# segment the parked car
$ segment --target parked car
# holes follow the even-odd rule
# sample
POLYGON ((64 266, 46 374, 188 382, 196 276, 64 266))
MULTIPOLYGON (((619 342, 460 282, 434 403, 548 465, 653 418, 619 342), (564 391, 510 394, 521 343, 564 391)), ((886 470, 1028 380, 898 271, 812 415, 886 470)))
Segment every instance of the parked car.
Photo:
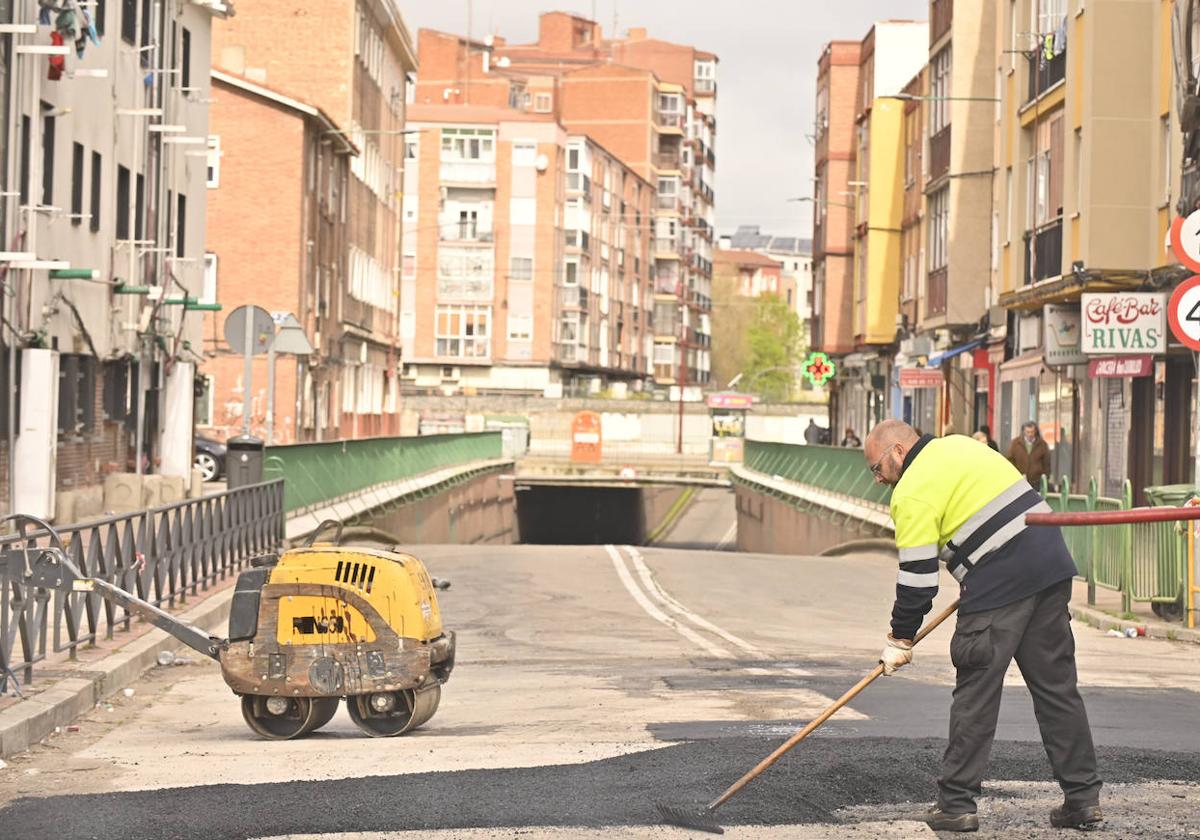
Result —
POLYGON ((194 439, 194 466, 200 470, 204 481, 212 481, 222 479, 225 474, 225 464, 227 449, 225 443, 197 434, 194 439))

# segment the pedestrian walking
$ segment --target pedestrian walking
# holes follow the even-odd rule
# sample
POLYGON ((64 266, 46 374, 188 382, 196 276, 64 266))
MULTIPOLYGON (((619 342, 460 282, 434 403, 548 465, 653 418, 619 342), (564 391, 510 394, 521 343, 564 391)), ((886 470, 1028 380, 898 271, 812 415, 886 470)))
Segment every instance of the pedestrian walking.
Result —
POLYGON ((990 426, 986 424, 981 424, 978 429, 977 434, 982 434, 983 440, 989 447, 995 451, 999 451, 997 442, 992 438, 991 433, 990 426))
POLYGON ((841 447, 848 448, 858 448, 862 446, 862 442, 857 436, 852 428, 846 427, 845 434, 840 444, 841 447))
POLYGON ((1040 490, 1042 477, 1049 472, 1049 447, 1041 436, 1038 426, 1034 421, 1028 421, 1022 425, 1021 435, 1014 438, 1009 448, 1008 459, 1026 478, 1029 484, 1035 489, 1040 490))
POLYGON ((876 481, 894 487, 890 503, 900 564, 890 628, 880 660, 887 675, 912 662, 914 638, 937 593, 941 562, 961 586, 960 608, 949 651, 958 676, 951 706, 948 743, 941 762, 937 803, 922 816, 935 831, 978 831, 977 803, 995 732, 1005 673, 1014 658, 1029 689, 1045 749, 1065 801, 1049 813, 1053 827, 1087 828, 1103 820, 1098 797, 1102 786, 1086 711, 1078 690, 1073 638, 1068 607, 1075 568, 1059 527, 1026 526, 1025 514, 1050 508, 1006 458, 961 436, 919 436, 909 424, 889 419, 872 428, 863 451, 876 481))

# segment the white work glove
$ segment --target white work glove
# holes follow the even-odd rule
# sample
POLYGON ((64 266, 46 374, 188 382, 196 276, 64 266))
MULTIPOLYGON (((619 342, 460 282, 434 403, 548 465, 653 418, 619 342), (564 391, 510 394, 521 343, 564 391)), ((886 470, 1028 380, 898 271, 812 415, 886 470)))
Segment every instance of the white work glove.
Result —
POLYGON ((909 640, 895 640, 889 633, 886 645, 881 654, 879 662, 884 666, 884 675, 891 675, 899 668, 912 662, 913 656, 913 642, 909 640))

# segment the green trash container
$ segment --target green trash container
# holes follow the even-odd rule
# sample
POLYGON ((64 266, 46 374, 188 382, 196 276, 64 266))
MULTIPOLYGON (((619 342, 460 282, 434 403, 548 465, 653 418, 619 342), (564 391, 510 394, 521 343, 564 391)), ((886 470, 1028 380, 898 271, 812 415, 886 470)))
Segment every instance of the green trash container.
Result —
MULTIPOLYGON (((1184 575, 1186 560, 1186 529, 1179 523, 1164 523, 1158 527, 1174 531, 1178 537, 1174 540, 1161 540, 1157 558, 1158 592, 1159 600, 1152 601, 1152 608, 1156 615, 1168 619, 1182 618, 1184 603, 1184 575), (1179 593, 1174 600, 1168 600, 1174 595, 1173 589, 1179 593)), ((1200 495, 1200 491, 1191 484, 1174 484, 1145 487, 1144 492, 1151 506, 1181 506, 1194 495, 1200 495)))

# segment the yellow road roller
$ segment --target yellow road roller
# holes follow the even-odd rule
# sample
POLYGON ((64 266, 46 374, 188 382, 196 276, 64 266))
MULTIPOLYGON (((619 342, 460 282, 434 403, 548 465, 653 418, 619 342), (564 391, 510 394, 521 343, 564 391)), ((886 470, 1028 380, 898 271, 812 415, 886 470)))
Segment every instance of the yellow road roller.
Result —
POLYGON ((232 600, 227 639, 214 637, 103 579, 84 577, 65 554, 57 534, 45 522, 23 516, 50 534, 50 547, 6 548, 7 567, 27 585, 72 592, 95 593, 134 612, 220 664, 224 680, 241 697, 244 720, 255 733, 270 740, 301 737, 329 723, 343 698, 351 718, 364 733, 376 737, 398 736, 426 723, 438 709, 441 688, 454 666, 455 636, 443 628, 434 583, 417 557, 395 551, 340 545, 340 523, 324 523, 303 547, 254 558, 238 578, 232 600), (312 540, 329 524, 339 527, 333 544, 316 543, 312 540))

